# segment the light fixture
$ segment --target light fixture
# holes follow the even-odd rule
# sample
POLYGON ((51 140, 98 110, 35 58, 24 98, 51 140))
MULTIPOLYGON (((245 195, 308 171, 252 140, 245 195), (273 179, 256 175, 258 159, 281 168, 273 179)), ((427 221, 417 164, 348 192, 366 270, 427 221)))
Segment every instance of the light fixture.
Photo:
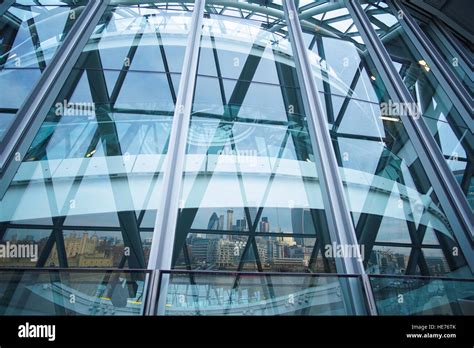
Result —
POLYGON ((88 158, 92 157, 92 156, 96 151, 96 149, 92 150, 90 153, 86 154, 86 157, 88 158))
POLYGON ((426 61, 422 59, 418 61, 418 64, 421 66, 428 72, 430 71, 430 69, 426 61))
POLYGON ((381 119, 385 121, 395 122, 399 122, 399 119, 394 117, 382 116, 380 116, 380 120, 381 119))

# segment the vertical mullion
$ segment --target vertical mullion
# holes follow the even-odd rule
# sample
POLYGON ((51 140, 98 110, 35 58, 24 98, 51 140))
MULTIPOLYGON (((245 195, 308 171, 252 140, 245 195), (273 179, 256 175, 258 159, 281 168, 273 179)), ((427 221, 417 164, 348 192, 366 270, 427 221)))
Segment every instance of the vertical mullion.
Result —
POLYGON ((0 149, 0 199, 2 199, 30 146, 41 126, 50 108, 71 71, 95 27, 105 10, 109 0, 95 1, 91 0, 77 19, 64 41, 60 45, 52 60, 41 76, 38 82, 18 111, 13 129, 7 133, 4 146, 0 149))
MULTIPOLYGON (((154 270, 148 303, 147 314, 155 314, 157 297, 160 290, 158 287, 160 270, 171 270, 173 250, 177 224, 178 212, 180 205, 180 197, 185 161, 187 137, 191 115, 194 88, 195 84, 198 62, 201 31, 204 14, 204 6, 205 0, 196 0, 193 12, 190 30, 188 37, 186 50, 183 63, 183 68, 175 108, 170 136, 170 141, 164 165, 163 184, 163 191, 157 213, 148 265, 148 268, 154 270)), ((162 278, 161 289, 167 289, 167 282, 162 278)), ((162 296, 167 296, 164 290, 162 296)))
MULTIPOLYGON (((358 245, 355 231, 345 198, 344 190, 334 149, 317 88, 313 77, 311 65, 304 42, 301 26, 299 22, 298 12, 293 0, 284 0, 285 13, 289 30, 291 44, 294 52, 295 62, 304 105, 306 109, 308 129, 314 154, 315 154, 326 217, 331 240, 339 245, 358 245)), ((377 314, 372 291, 368 283, 364 267, 361 259, 356 257, 335 258, 339 273, 362 275, 362 285, 369 312, 372 316, 377 314)), ((353 303, 356 307, 356 313, 361 313, 365 310, 356 295, 358 290, 349 285, 353 303)))
MULTIPOLYGON (((427 126, 422 117, 415 117, 411 115, 400 118, 427 175, 430 179, 430 183, 448 219, 458 243, 462 250, 471 271, 474 271, 474 260, 472 248, 473 238, 472 232, 473 217, 465 197, 442 154, 435 140, 431 135, 427 126)), ((352 14, 361 35, 384 83, 392 98, 397 98, 396 102, 401 102, 411 106, 415 101, 406 87, 392 62, 391 58, 371 25, 370 21, 362 8, 356 0, 347 0, 349 10, 352 14)))

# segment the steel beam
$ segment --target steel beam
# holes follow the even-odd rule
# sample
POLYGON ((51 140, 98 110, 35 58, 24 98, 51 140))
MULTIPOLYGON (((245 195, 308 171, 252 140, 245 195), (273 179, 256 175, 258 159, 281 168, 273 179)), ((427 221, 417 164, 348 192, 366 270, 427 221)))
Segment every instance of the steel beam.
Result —
POLYGON ((0 16, 3 16, 4 13, 7 12, 10 7, 14 4, 16 0, 6 0, 1 4, 0 5, 0 16))
MULTIPOLYGON (((157 213, 148 265, 149 270, 170 270, 172 265, 173 249, 175 238, 178 213, 180 206, 180 195, 185 162, 185 157, 187 138, 191 115, 192 105, 198 62, 201 31, 203 19, 205 0, 196 0, 189 33, 181 77, 170 136, 169 150, 164 164, 163 191, 157 213)), ((145 313, 151 315, 156 313, 157 296, 159 291, 159 272, 154 271, 151 283, 149 299, 145 313)), ((161 288, 166 288, 166 282, 163 283, 161 288)), ((166 296, 165 290, 162 295, 166 296)))
MULTIPOLYGON (((340 245, 358 245, 353 223, 345 199, 344 190, 335 153, 327 125, 327 121, 313 76, 312 69, 299 20, 297 8, 292 0, 285 0, 284 3, 291 43, 295 57, 296 68, 301 88, 303 101, 307 115, 308 131, 312 140, 312 145, 321 182, 321 188, 329 232, 332 241, 340 245)), ((365 275, 365 270, 361 258, 353 257, 336 258, 336 264, 340 273, 365 275)), ((370 286, 363 280, 362 284, 368 307, 368 311, 372 316, 377 314, 375 303, 370 286)), ((356 290, 351 288, 356 313, 360 313, 365 311, 360 302, 360 298, 356 298, 356 290)))
POLYGON ((403 19, 399 21, 405 32, 417 48, 432 70, 434 75, 458 110, 468 130, 472 133, 474 132, 474 123, 471 116, 474 111, 472 100, 460 80, 447 65, 443 58, 438 51, 430 41, 405 7, 397 2, 392 2, 392 6, 397 12, 402 11, 403 15, 403 19))
MULTIPOLYGON (((473 246, 474 242, 473 217, 465 197, 448 166, 435 140, 430 134, 426 124, 421 117, 409 117, 414 115, 400 117, 416 152, 426 172, 435 193, 450 223, 453 232, 467 260, 470 269, 474 274, 474 263, 473 246)), ((397 102, 401 102, 411 106, 415 102, 396 69, 389 55, 372 26, 364 11, 356 0, 347 0, 348 7, 351 12, 358 28, 377 69, 392 99, 397 102)))

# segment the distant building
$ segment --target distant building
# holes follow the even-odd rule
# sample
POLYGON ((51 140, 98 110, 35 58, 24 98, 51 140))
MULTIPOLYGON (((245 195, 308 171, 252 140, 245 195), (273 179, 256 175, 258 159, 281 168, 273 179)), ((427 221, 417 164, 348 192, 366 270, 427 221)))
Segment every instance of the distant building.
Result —
POLYGON ((228 231, 232 231, 233 229, 233 211, 234 210, 231 209, 227 210, 227 229, 228 231))

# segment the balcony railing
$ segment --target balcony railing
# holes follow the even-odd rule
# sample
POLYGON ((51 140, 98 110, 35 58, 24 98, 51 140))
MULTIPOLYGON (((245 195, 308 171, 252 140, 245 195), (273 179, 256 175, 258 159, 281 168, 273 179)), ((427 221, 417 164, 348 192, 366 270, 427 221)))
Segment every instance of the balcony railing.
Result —
POLYGON ((144 305, 150 272, 146 270, 76 269, 57 269, 51 268, 37 269, 32 268, 28 269, 0 269, 0 315, 138 315, 142 315, 144 311, 144 305))
MULTIPOLYGON (((208 315, 227 316, 254 315, 261 316, 286 315, 367 315, 365 300, 361 275, 321 273, 272 273, 180 270, 166 271, 112 269, 44 268, 9 268, 0 270, 0 315, 145 315, 146 299, 151 298, 148 293, 153 288, 149 286, 152 275, 158 277, 157 302, 151 305, 158 315, 208 315)), ((437 277, 390 275, 368 275, 379 315, 474 315, 474 279, 437 277)))

